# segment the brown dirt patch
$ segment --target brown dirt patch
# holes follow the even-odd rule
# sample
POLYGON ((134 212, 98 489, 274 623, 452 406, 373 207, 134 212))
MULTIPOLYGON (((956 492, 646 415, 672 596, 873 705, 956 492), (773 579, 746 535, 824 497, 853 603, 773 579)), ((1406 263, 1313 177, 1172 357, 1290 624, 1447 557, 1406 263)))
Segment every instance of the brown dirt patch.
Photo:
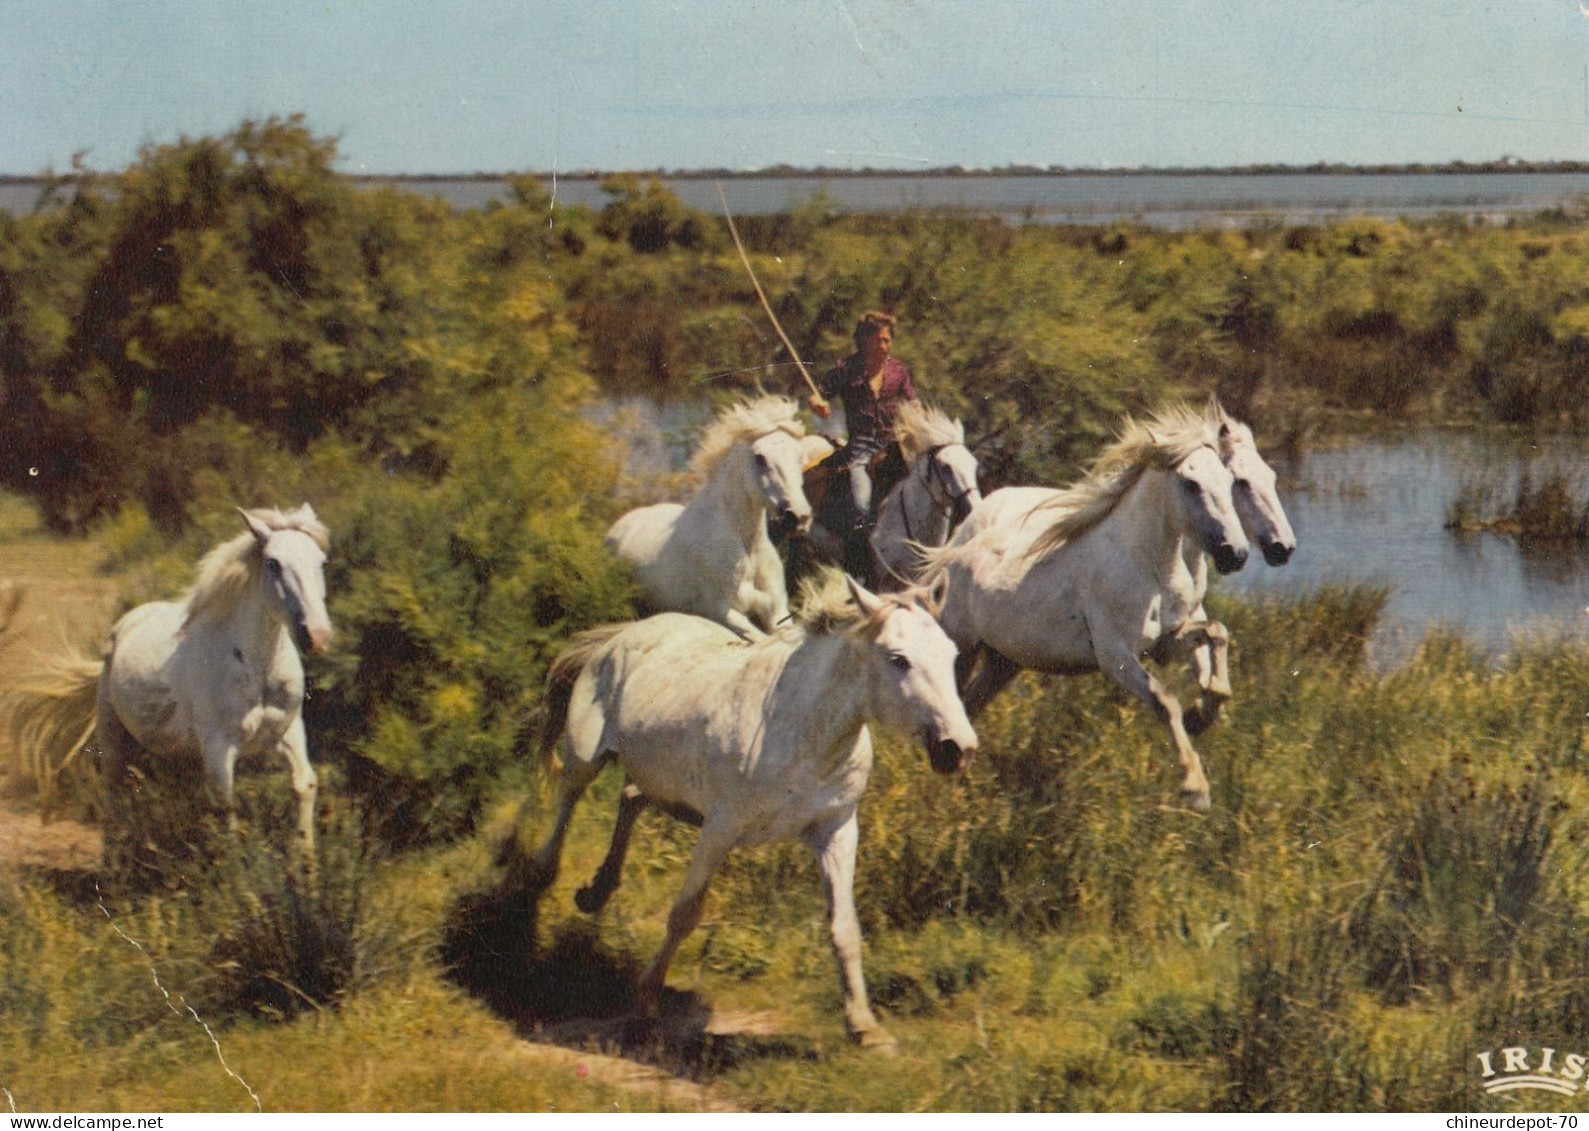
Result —
POLYGON ((58 871, 89 871, 97 867, 101 852, 101 837, 97 828, 66 819, 58 819, 45 823, 35 807, 4 796, 5 783, 0 779, 0 867, 27 867, 58 871))

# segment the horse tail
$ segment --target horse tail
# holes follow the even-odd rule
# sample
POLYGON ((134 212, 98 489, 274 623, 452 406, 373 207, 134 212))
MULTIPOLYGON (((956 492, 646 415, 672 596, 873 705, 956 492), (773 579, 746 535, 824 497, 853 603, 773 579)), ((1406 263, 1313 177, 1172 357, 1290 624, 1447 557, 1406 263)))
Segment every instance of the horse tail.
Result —
POLYGON ((95 734, 98 684, 105 662, 78 654, 48 660, 35 669, 21 674, 0 695, 0 725, 11 770, 35 785, 45 815, 53 809, 62 781, 74 779, 86 783, 92 792, 92 769, 81 756, 95 734))
POLYGON ((542 765, 549 765, 552 753, 567 724, 574 685, 597 651, 627 626, 622 624, 601 626, 579 633, 555 658, 548 671, 545 701, 546 713, 542 721, 537 743, 536 758, 542 765))

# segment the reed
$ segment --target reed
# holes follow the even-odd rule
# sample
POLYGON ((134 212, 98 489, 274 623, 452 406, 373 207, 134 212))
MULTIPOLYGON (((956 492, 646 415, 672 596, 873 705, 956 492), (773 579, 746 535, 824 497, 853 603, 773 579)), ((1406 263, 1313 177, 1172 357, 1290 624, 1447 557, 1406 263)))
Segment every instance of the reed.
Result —
POLYGON ((1468 532, 1482 530, 1511 535, 1526 543, 1578 543, 1589 540, 1589 500, 1582 493, 1578 477, 1563 471, 1551 471, 1537 477, 1526 465, 1521 472, 1515 489, 1509 498, 1481 477, 1472 477, 1464 483, 1446 510, 1445 527, 1450 530, 1468 532))

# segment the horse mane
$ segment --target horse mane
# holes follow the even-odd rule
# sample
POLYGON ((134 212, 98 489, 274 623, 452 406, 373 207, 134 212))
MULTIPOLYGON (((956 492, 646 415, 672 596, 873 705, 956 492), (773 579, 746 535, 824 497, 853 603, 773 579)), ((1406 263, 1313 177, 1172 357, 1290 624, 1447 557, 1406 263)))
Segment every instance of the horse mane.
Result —
POLYGON ((780 396, 765 396, 752 401, 739 401, 722 410, 702 434, 698 447, 691 460, 692 469, 709 478, 734 445, 742 441, 753 441, 778 429, 797 439, 806 436, 805 426, 798 416, 799 407, 794 400, 780 396))
POLYGON ((898 594, 877 594, 880 604, 877 610, 870 614, 864 614, 851 596, 844 572, 832 566, 822 566, 812 575, 801 581, 799 602, 791 625, 780 631, 806 635, 834 635, 844 631, 862 635, 876 631, 890 612, 909 603, 898 594))
POLYGON ((1040 558, 1091 529, 1107 517, 1146 470, 1170 470, 1204 446, 1219 450, 1218 423, 1207 413, 1179 402, 1160 408, 1145 424, 1127 416, 1118 437, 1095 458, 1084 478, 1056 494, 1032 511, 1057 510, 1061 513, 1034 542, 1028 552, 1031 557, 1040 558))
POLYGON ((912 462, 919 456, 934 448, 954 444, 964 444, 964 429, 962 423, 940 410, 912 400, 900 404, 895 423, 896 436, 907 463, 912 462))
MULTIPOLYGON (((263 555, 259 541, 251 531, 245 532, 214 547, 203 557, 196 568, 196 579, 186 598, 187 611, 183 624, 184 629, 205 615, 221 617, 228 613, 257 580, 263 565, 263 555)), ((329 529, 315 517, 308 504, 290 513, 271 508, 251 508, 246 514, 274 531, 297 531, 309 536, 323 552, 329 552, 330 540, 329 529)))

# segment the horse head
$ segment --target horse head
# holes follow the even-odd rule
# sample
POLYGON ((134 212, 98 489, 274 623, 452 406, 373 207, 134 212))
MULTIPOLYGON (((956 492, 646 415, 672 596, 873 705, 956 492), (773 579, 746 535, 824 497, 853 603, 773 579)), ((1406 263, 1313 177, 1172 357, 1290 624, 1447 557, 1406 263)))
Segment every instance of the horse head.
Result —
POLYGON ((951 443, 932 448, 922 456, 922 474, 935 505, 949 512, 951 528, 959 526, 982 497, 978 484, 978 460, 964 443, 951 443))
POLYGON ((1234 477, 1212 446, 1200 446, 1175 465, 1171 473, 1187 527, 1222 575, 1240 571, 1248 557, 1250 548, 1233 500, 1234 477))
POLYGON ((913 474, 921 479, 934 506, 949 515, 951 527, 958 525, 980 499, 977 460, 966 445, 963 423, 937 408, 914 400, 900 405, 896 425, 896 438, 913 474))
POLYGON ((783 429, 768 432, 746 444, 749 473, 766 508, 770 534, 776 538, 795 532, 803 533, 809 529, 812 519, 812 510, 804 492, 802 483, 805 460, 800 439, 783 429))
POLYGON ((1248 426, 1227 416, 1220 410, 1220 443, 1223 462, 1234 478, 1233 499, 1242 526, 1249 538, 1258 545, 1266 562, 1272 566, 1284 565, 1296 548, 1296 538, 1277 493, 1275 471, 1263 459, 1258 450, 1251 430, 1248 426))
POLYGON ((863 615, 856 630, 869 639, 873 669, 873 711, 883 725, 913 731, 922 738, 934 770, 947 775, 967 768, 979 744, 956 688, 954 666, 957 650, 935 618, 942 601, 941 588, 930 591, 921 586, 888 596, 877 596, 846 575, 850 594, 863 615))
POLYGON ((324 527, 319 522, 309 504, 305 503, 301 508, 284 516, 275 516, 268 512, 241 511, 243 519, 257 541, 263 564, 264 583, 277 600, 295 644, 300 651, 325 652, 332 638, 333 630, 327 609, 323 568, 326 560, 324 527))

